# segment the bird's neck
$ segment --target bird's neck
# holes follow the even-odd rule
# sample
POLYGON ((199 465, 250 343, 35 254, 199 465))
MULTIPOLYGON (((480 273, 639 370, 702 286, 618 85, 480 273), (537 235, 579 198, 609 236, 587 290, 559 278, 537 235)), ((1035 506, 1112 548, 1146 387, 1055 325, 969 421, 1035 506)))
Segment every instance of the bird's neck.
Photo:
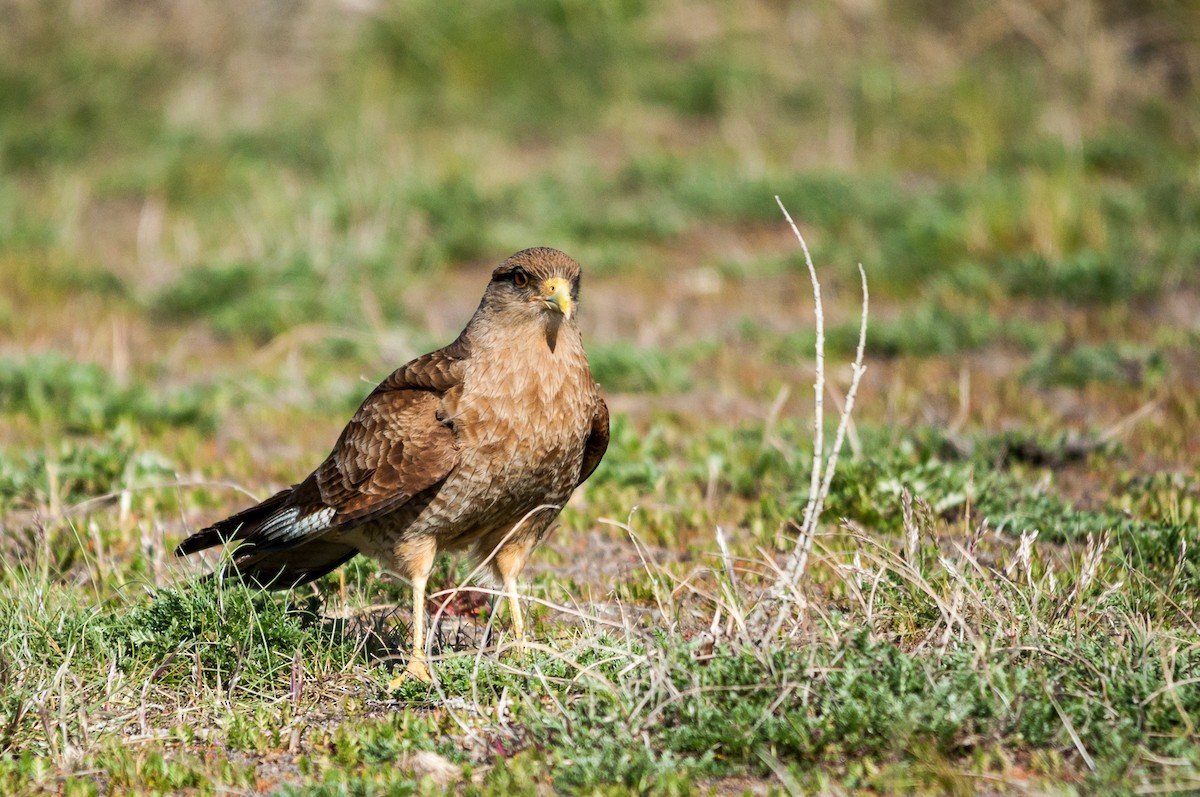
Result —
POLYGON ((529 318, 499 320, 486 314, 477 318, 465 331, 466 336, 477 350, 504 352, 544 358, 575 360, 582 354, 583 348, 579 328, 571 321, 566 321, 560 316, 545 313, 529 318))
POLYGON ((483 324, 473 331, 472 350, 486 355, 473 358, 467 379, 484 391, 494 389, 519 395, 528 402, 549 402, 568 395, 578 398, 590 390, 591 381, 586 355, 577 326, 570 322, 559 323, 556 329, 550 330, 539 320, 513 323, 509 320, 503 326, 483 324))

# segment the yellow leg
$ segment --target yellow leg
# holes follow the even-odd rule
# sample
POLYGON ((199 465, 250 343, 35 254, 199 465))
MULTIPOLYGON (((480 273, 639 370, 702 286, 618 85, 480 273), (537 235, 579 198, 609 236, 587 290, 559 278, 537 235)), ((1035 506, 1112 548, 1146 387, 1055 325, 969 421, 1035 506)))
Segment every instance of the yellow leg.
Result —
POLYGON ((494 560, 494 571, 501 580, 510 611, 513 634, 517 644, 518 653, 523 653, 526 641, 526 632, 517 587, 517 577, 523 565, 527 551, 523 546, 512 545, 499 550, 494 560))
POLYGON ((427 580, 427 573, 412 577, 413 593, 412 654, 404 675, 426 683, 433 681, 427 665, 425 650, 425 592, 427 580))
POLYGON ((425 652, 425 595, 427 582, 436 556, 436 544, 431 540, 405 541, 397 549, 397 561, 407 573, 413 587, 412 619, 412 653, 407 667, 404 673, 389 684, 390 688, 396 688, 406 679, 414 679, 427 683, 432 681, 425 652))
POLYGON ((523 650, 526 642, 525 628, 517 591, 516 573, 506 580, 504 586, 510 610, 513 633, 519 650, 523 650))

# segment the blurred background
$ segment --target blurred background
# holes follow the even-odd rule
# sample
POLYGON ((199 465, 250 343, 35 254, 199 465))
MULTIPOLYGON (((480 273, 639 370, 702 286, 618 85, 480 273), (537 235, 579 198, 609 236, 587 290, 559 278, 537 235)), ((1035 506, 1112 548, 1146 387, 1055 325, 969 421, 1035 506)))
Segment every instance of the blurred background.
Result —
MULTIPOLYGON (((0 0, 0 793, 264 792, 294 784, 291 794, 445 793, 410 777, 408 752, 433 750, 474 767, 464 793, 734 793, 1197 793, 1200 698, 1200 142, 1200 4, 1194 0, 510 0, 506 2, 343 0, 0 0), (485 601, 454 605, 436 628, 440 651, 467 650, 437 665, 451 701, 411 683, 397 691, 386 668, 406 652, 407 589, 361 557, 307 588, 278 597, 202 584, 217 555, 177 560, 171 550, 190 533, 309 473, 370 389, 400 363, 452 340, 472 313, 495 263, 533 244, 563 248, 585 267, 580 318, 591 363, 613 412, 613 445, 523 573, 538 678, 480 650, 485 601), (739 619, 792 546, 811 489, 814 319, 808 269, 773 197, 779 195, 805 234, 821 277, 828 330, 827 437, 845 400, 861 307, 859 262, 871 286, 866 376, 802 589, 804 628, 788 640, 751 636, 739 619)), ((430 588, 464 583, 469 563, 441 561, 430 588)))
MULTIPOLYGON (((768 430, 790 418, 801 449, 811 405, 812 308, 804 261, 772 198, 779 194, 805 233, 825 282, 831 353, 840 364, 854 349, 859 303, 856 263, 865 264, 873 297, 860 422, 890 446, 900 429, 1102 435, 1134 417, 1139 434, 1123 437, 1129 469, 1195 468, 1200 289, 1200 6, 1189 0, 1105 3, 1100 0, 713 2, 538 0, 492 3, 260 0, 215 3, 3 0, 0 13, 0 444, 6 446, 0 493, 10 506, 52 508, 104 493, 139 473, 287 483, 324 451, 368 387, 405 359, 451 340, 475 306, 491 266, 527 245, 559 246, 585 264, 583 322, 595 369, 617 414, 613 511, 662 488, 645 462, 681 458, 698 495, 738 457, 693 446, 696 428, 768 430)), ((192 524, 241 499, 195 491, 192 524)), ((1096 468, 1066 493, 1091 497, 1108 469, 1096 468)), ((831 371, 836 400, 847 372, 831 371)))

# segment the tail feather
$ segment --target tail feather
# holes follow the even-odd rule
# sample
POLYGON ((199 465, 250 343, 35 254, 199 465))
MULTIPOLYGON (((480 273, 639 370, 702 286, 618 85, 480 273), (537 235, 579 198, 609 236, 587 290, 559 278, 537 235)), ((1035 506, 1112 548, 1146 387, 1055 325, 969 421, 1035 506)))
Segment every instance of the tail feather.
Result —
POLYGON ((177 557, 236 541, 246 542, 221 572, 222 578, 239 578, 266 588, 286 589, 307 583, 333 570, 359 553, 357 549, 342 542, 328 539, 321 533, 327 529, 328 516, 320 511, 302 516, 295 507, 288 507, 296 488, 287 488, 264 501, 201 530, 185 539, 175 550, 177 557))
POLYGON ((228 565, 221 575, 226 578, 239 578, 267 589, 288 589, 308 583, 332 571, 357 555, 359 551, 352 546, 318 539, 282 550, 269 550, 237 559, 228 565))
POLYGON ((214 524, 186 538, 175 550, 175 556, 183 556, 233 541, 250 539, 258 530, 260 526, 275 514, 292 494, 294 488, 287 488, 262 502, 214 524))

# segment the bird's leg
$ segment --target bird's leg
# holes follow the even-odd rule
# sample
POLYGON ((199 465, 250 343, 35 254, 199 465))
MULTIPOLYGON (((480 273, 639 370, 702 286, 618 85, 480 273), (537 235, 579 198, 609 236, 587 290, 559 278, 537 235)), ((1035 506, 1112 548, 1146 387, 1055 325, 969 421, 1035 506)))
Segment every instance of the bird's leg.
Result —
POLYGON ((523 652, 526 642, 526 638, 523 617, 518 598, 516 578, 514 573, 511 578, 505 581, 505 589, 512 618, 513 631, 518 647, 519 652, 523 652))
POLYGON ((402 678, 412 678, 424 682, 431 682, 432 678, 427 665, 425 650, 425 594, 427 582, 436 556, 436 546, 432 538, 414 541, 407 541, 398 546, 397 557, 409 574, 413 589, 412 654, 408 665, 402 678))
POLYGON ((517 544, 504 546, 498 551, 494 560, 494 571, 502 582, 504 591, 510 610, 513 634, 516 641, 518 653, 523 655, 526 641, 525 627, 517 590, 517 577, 523 565, 527 551, 525 546, 517 544))
POLYGON ((412 653, 405 674, 422 682, 431 682, 432 678, 426 662, 424 630, 425 622, 425 592, 427 577, 422 576, 412 578, 413 590, 412 653))

